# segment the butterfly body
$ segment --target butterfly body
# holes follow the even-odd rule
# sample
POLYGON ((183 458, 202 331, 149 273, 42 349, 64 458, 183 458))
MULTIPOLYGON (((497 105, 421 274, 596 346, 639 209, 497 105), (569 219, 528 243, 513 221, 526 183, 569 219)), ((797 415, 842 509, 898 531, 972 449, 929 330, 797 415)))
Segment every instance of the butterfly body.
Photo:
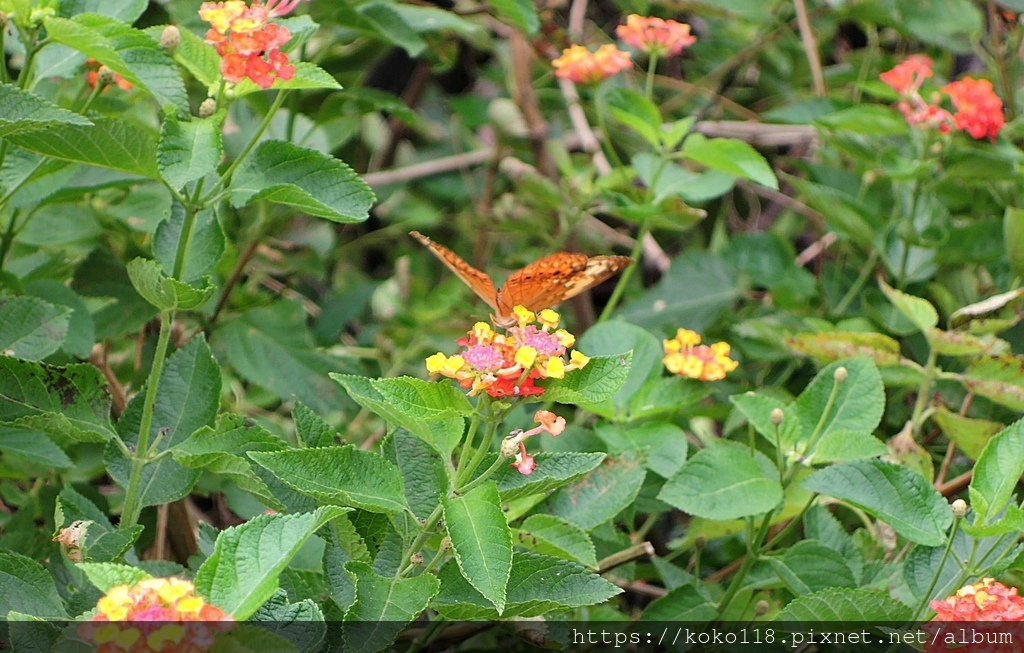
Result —
POLYGON ((519 304, 532 311, 544 310, 581 293, 606 280, 632 263, 632 259, 625 256, 601 256, 591 257, 577 253, 557 252, 537 260, 511 274, 501 288, 497 288, 490 276, 472 266, 451 250, 414 231, 410 234, 425 246, 492 308, 496 323, 506 325, 514 323, 513 308, 519 304))

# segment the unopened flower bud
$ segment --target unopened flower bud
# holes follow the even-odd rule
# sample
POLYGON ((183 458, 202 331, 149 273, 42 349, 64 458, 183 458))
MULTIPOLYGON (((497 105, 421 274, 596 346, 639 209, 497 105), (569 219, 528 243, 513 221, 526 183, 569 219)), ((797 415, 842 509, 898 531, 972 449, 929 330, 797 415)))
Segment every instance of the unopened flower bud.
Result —
POLYGON ((168 51, 172 52, 180 45, 181 37, 179 28, 174 25, 169 25, 163 29, 160 39, 160 43, 161 47, 168 51))
POLYGON ((116 73, 106 65, 102 65, 98 70, 97 81, 97 86, 104 87, 114 82, 116 77, 116 73))
POLYGON ((514 458, 519 452, 519 435, 521 434, 521 430, 517 430, 503 440, 500 447, 500 455, 504 458, 514 458))
POLYGON ((962 518, 966 515, 968 508, 967 503, 962 499, 957 499, 951 503, 951 509, 954 517, 958 519, 962 518))
POLYGON ((8 24, 8 17, 6 13, 0 11, 0 29, 5 29, 8 24))
POLYGON ((452 544, 451 540, 449 536, 445 536, 441 541, 440 546, 440 551, 450 551, 452 548, 452 544))
POLYGON ((424 555, 420 552, 414 552, 410 557, 410 563, 414 565, 422 565, 424 561, 424 555))
POLYGON ((199 108, 199 118, 207 118, 213 115, 217 109, 217 102, 212 98, 206 98, 201 104, 199 108))
POLYGON ((784 420, 785 416, 783 410, 779 408, 776 408, 771 411, 770 416, 770 420, 775 426, 779 426, 784 420))
POLYGON ((707 543, 708 539, 706 535, 700 534, 695 537, 694 542, 694 548, 699 551, 704 549, 707 543))
POLYGON ((762 599, 758 601, 755 605, 755 613, 757 616, 761 616, 765 614, 769 611, 770 606, 768 601, 762 599))
POLYGON ((834 373, 834 380, 838 383, 843 383, 848 377, 848 372, 847 368, 841 366, 836 369, 834 373))

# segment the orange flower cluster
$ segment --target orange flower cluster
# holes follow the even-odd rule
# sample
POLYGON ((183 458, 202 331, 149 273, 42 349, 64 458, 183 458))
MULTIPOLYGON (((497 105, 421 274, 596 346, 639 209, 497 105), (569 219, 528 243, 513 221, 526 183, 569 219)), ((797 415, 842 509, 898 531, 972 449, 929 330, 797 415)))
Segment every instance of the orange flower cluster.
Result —
POLYGON ((731 347, 728 343, 722 342, 715 343, 709 346, 700 344, 701 338, 697 333, 684 329, 678 329, 675 338, 663 341, 665 354, 663 362, 667 369, 674 374, 704 381, 721 380, 738 366, 738 362, 730 358, 731 347))
POLYGON ((594 84, 631 67, 630 55, 610 44, 600 46, 597 51, 592 53, 585 47, 581 45, 574 45, 564 50, 561 56, 552 61, 556 77, 567 79, 575 83, 594 84))
POLYGON ((590 359, 577 351, 572 351, 568 362, 563 358, 568 348, 575 344, 575 337, 564 329, 557 329, 560 318, 553 310, 546 309, 536 314, 519 305, 513 310, 518 323, 507 329, 505 334, 495 332, 489 324, 479 321, 468 333, 468 337, 456 341, 466 349, 462 353, 449 357, 439 352, 425 359, 428 372, 456 379, 472 396, 484 391, 492 398, 542 395, 543 389, 535 385, 535 380, 546 378, 562 378, 567 371, 584 367, 590 359))
POLYGON ((1005 123, 1002 101, 996 94, 990 81, 982 79, 978 80, 968 77, 942 86, 942 91, 948 94, 957 111, 953 116, 956 128, 967 132, 975 139, 987 138, 991 141, 995 140, 1005 123))
POLYGON ((290 30, 269 21, 273 18, 286 15, 296 7, 301 0, 267 0, 266 4, 258 0, 250 7, 242 0, 227 0, 223 2, 204 2, 199 11, 200 17, 212 26, 206 35, 206 41, 215 47, 221 58, 221 72, 226 82, 237 83, 247 77, 262 88, 270 88, 276 79, 288 80, 294 76, 295 68, 289 62, 288 56, 279 50, 291 37, 290 30))
POLYGON ((217 634, 233 627, 233 618, 195 595, 195 588, 191 582, 176 578, 157 578, 144 580, 132 586, 122 585, 113 588, 97 602, 97 613, 91 620, 80 625, 78 631, 82 638, 95 645, 97 653, 158 653, 164 651, 176 653, 201 653, 211 647, 217 634))
POLYGON ((634 14, 628 16, 626 25, 617 26, 616 34, 627 44, 650 55, 661 57, 672 57, 681 54, 683 50, 693 44, 697 39, 690 34, 690 25, 672 20, 664 20, 660 18, 642 16, 634 14))
POLYGON ((930 606, 936 613, 935 621, 1024 621, 1024 597, 1018 596, 1016 588, 1010 588, 990 578, 986 578, 981 581, 961 588, 954 595, 940 601, 931 601, 930 606))
POLYGON ((933 76, 932 60, 924 55, 912 55, 892 69, 881 74, 879 78, 902 96, 897 106, 910 125, 918 125, 948 133, 954 128, 968 133, 976 139, 987 138, 993 142, 1005 124, 1002 101, 995 93, 991 83, 987 80, 976 80, 970 77, 942 86, 941 91, 948 94, 957 112, 953 114, 937 105, 937 99, 930 103, 923 99, 919 91, 924 81, 933 76))
POLYGON ((534 457, 527 453, 525 446, 525 440, 533 436, 543 432, 549 433, 554 438, 564 431, 566 423, 564 418, 546 410, 540 410, 535 413, 534 421, 538 426, 527 431, 517 430, 504 440, 502 444, 501 452, 504 457, 515 457, 514 462, 510 466, 514 467, 523 475, 529 475, 536 469, 536 463, 534 457))

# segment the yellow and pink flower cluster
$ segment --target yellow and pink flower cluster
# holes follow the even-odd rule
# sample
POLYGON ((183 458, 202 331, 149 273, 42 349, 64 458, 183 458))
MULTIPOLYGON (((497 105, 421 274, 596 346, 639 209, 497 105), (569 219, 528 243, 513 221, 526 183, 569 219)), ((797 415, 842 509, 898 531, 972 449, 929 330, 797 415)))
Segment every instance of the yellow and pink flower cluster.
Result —
POLYGON ((248 78, 262 88, 270 88, 276 79, 288 80, 294 76, 294 66, 290 64, 288 55, 279 50, 292 37, 288 29, 270 21, 274 18, 286 15, 292 11, 301 0, 267 0, 266 4, 257 0, 250 7, 242 0, 228 0, 221 2, 204 2, 199 11, 200 17, 212 26, 205 36, 207 42, 215 47, 221 58, 221 74, 227 82, 236 83, 248 78))
POLYGON ((191 582, 177 578, 151 578, 132 585, 120 585, 112 588, 97 602, 97 613, 91 620, 80 625, 78 631, 81 637, 96 646, 97 653, 159 653, 163 651, 178 653, 201 653, 211 647, 217 634, 232 628, 233 618, 195 594, 195 588, 191 582))
POLYGON ((679 328, 675 338, 663 341, 665 354, 663 362, 667 369, 674 374, 704 381, 721 380, 738 366, 738 362, 730 358, 731 348, 727 342, 718 342, 709 346, 701 344, 701 337, 695 332, 679 328))
POLYGON ((1004 125, 1003 104, 988 80, 966 77, 943 86, 940 91, 947 94, 956 111, 952 114, 938 105, 938 96, 927 102, 920 94, 920 89, 925 80, 933 76, 933 61, 925 55, 914 54, 893 68, 880 74, 880 79, 901 95, 897 106, 909 124, 937 130, 941 133, 949 133, 953 128, 966 132, 976 139, 987 138, 994 141, 1004 125))
MULTIPOLYGON (((697 40, 690 32, 690 25, 675 21, 633 14, 627 17, 627 24, 618 26, 616 34, 627 44, 653 58, 678 56, 697 40)), ((563 51, 562 55, 552 61, 556 76, 576 83, 593 84, 601 81, 631 67, 630 54, 611 44, 601 45, 594 53, 581 45, 573 45, 563 51)))
POLYGON ((931 601, 930 606, 936 613, 935 621, 967 621, 971 622, 990 621, 1024 621, 1024 597, 1019 596, 1017 588, 1010 588, 990 578, 985 578, 979 582, 960 588, 954 595, 940 601, 931 601))
POLYGON ((465 337, 457 341, 465 350, 451 357, 439 352, 426 359, 427 370, 432 375, 439 374, 456 380, 473 396, 485 391, 490 397, 522 397, 542 394, 544 389, 535 385, 536 380, 550 378, 563 378, 566 372, 584 367, 590 359, 574 349, 567 360, 563 357, 575 343, 575 337, 566 330, 558 328, 560 316, 549 308, 536 313, 516 305, 514 312, 517 322, 503 333, 498 333, 487 323, 478 321, 465 337))

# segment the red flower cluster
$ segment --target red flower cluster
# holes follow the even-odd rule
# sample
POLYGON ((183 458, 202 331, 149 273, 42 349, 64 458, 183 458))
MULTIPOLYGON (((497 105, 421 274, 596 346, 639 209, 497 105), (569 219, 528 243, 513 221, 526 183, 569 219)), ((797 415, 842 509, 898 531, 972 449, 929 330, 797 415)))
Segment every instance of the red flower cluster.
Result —
POLYGON ((936 613, 935 621, 965 621, 969 622, 986 621, 1024 621, 1024 597, 1018 596, 1016 588, 1010 588, 990 578, 986 578, 981 581, 961 588, 954 595, 940 601, 931 601, 930 606, 936 613))
POLYGON ((200 18, 212 25, 205 38, 207 42, 214 46, 221 57, 221 72, 226 82, 237 83, 246 77, 262 88, 270 88, 276 79, 288 80, 294 76, 294 66, 290 64, 288 56, 279 50, 291 37, 289 29, 268 21, 273 18, 289 14, 301 0, 268 0, 266 4, 258 0, 250 7, 242 0, 227 0, 223 2, 204 2, 199 11, 200 18))
POLYGON ((957 110, 953 117, 957 129, 968 132, 972 137, 977 139, 986 138, 993 142, 1005 124, 1002 100, 995 94, 992 84, 987 80, 975 80, 969 76, 941 87, 942 91, 948 94, 954 106, 957 110))
POLYGON ((937 129, 942 133, 948 133, 954 128, 966 132, 976 139, 987 138, 993 142, 1004 125, 1003 104, 988 80, 976 80, 970 77, 942 86, 941 91, 948 94, 956 110, 954 115, 939 106, 937 97, 930 103, 923 99, 919 91, 925 80, 933 76, 932 60, 924 55, 913 55, 892 69, 881 74, 880 79, 899 93, 901 97, 897 106, 909 124, 937 129))

